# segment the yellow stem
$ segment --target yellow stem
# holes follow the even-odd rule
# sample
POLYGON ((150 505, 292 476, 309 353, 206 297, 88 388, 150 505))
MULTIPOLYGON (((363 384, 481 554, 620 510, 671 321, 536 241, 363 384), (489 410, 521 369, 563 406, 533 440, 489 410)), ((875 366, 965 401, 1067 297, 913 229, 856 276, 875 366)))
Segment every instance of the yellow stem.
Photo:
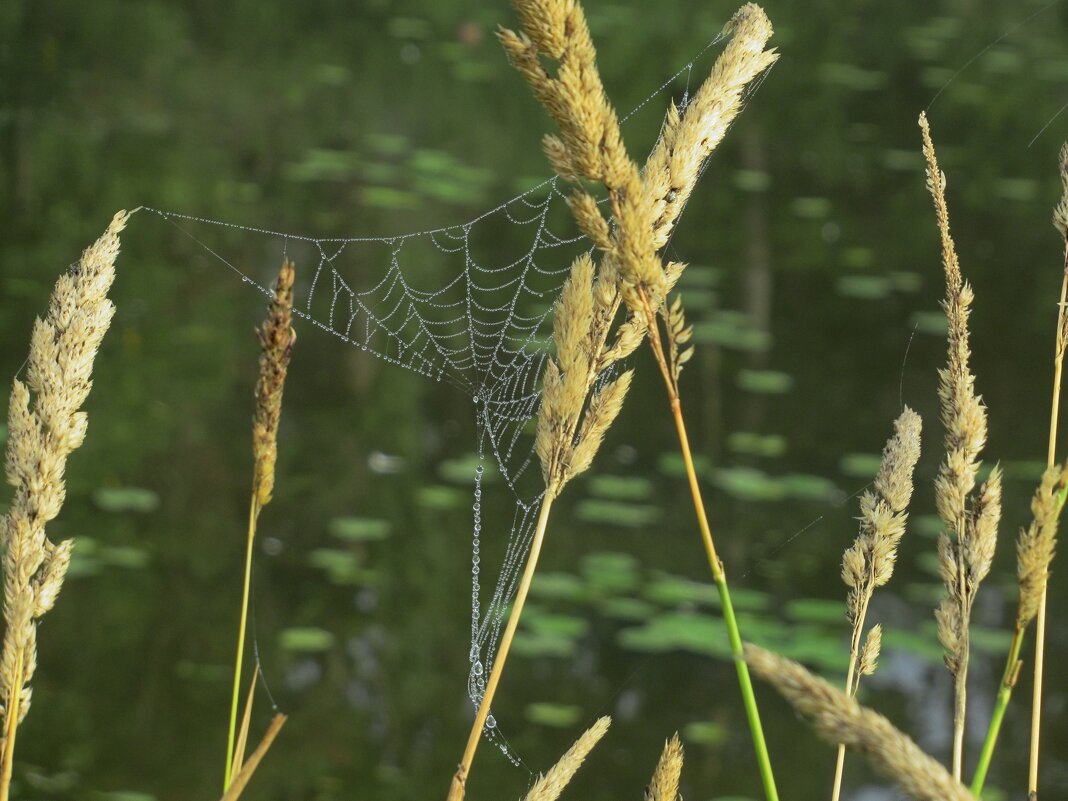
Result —
MULTIPOLYGON (((1036 637, 1028 785, 1029 799, 1037 799, 1044 658, 1044 646, 1046 622, 1046 588, 1043 589, 1036 620, 1036 637)), ((1056 446, 1063 364, 1066 343, 1064 342, 1066 303, 1068 296, 1068 243, 1066 241, 1064 268, 1059 306, 1049 433, 1047 453, 1047 468, 1055 463, 1056 446)))
MULTIPOLYGON (((859 676, 854 682, 860 647, 861 638, 870 596, 864 597, 851 638, 850 658, 845 685, 846 692, 854 696, 859 688, 859 676)), ((832 795, 832 801, 839 801, 844 771, 844 763, 846 748, 845 744, 839 744, 838 749, 835 774, 832 795)))
POLYGON ((526 566, 518 588, 505 630, 500 642, 486 686, 485 690, 477 711, 462 759, 453 778, 448 796, 448 801, 460 801, 464 796, 466 779, 491 708, 492 702, 513 640, 535 571, 546 529, 553 496, 547 493, 544 497, 526 566))
POLYGON ((13 768, 13 756, 16 734, 20 713, 20 706, 25 656, 24 648, 19 646, 16 656, 16 674, 12 683, 7 705, 2 762, 0 762, 0 801, 8 801, 13 768))
POLYGON ((237 644, 230 721, 229 726, 224 783, 224 793, 229 790, 232 780, 235 743, 235 736, 239 702, 243 655, 247 624, 250 590, 251 567, 256 526, 260 508, 254 490, 249 511, 246 556, 241 611, 237 644))

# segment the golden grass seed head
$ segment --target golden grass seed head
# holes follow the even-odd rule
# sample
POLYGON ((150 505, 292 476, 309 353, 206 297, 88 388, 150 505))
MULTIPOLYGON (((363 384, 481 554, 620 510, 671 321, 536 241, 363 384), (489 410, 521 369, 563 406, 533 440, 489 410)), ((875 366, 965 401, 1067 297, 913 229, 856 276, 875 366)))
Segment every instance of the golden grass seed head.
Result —
POLYGON ((964 544, 964 558, 969 574, 969 580, 975 587, 988 575, 991 568, 996 547, 997 531, 1001 515, 1002 473, 1000 466, 995 466, 988 479, 982 486, 971 513, 970 524, 964 544))
POLYGON ((652 778, 644 793, 644 801, 679 801, 679 785, 684 755, 682 744, 677 733, 666 741, 652 778))
POLYGON ((610 717, 601 717, 588 730, 584 732, 552 768, 537 779, 531 789, 525 797, 524 801, 555 801, 583 763, 585 759, 607 731, 611 723, 610 717))
POLYGON ((1053 215, 1053 222, 1054 226, 1065 240, 1068 241, 1068 141, 1060 148, 1059 159, 1059 165, 1063 190, 1061 198, 1055 207, 1053 215))
POLYGON ((579 435, 578 441, 568 459, 564 480, 567 481, 588 469, 600 446, 606 433, 620 412, 633 378, 633 370, 628 370, 592 396, 579 435))
POLYGON ((913 489, 913 473, 920 455, 920 444, 922 425, 922 417, 906 406, 904 411, 894 423, 895 433, 885 446, 880 467, 875 479, 875 489, 883 497, 894 512, 901 512, 909 505, 913 489))
POLYGON ((862 753, 877 771, 894 782, 910 797, 919 801, 974 801, 973 796, 939 763, 920 749, 912 740, 893 726, 885 717, 863 707, 847 694, 812 674, 799 664, 749 644, 745 644, 745 660, 755 673, 770 684, 802 714, 810 719, 820 736, 830 744, 843 744, 862 753))
POLYGON ((1017 541, 1017 572, 1020 589, 1016 622, 1018 628, 1025 628, 1037 614, 1048 581, 1049 569, 1055 551, 1058 522, 1061 507, 1059 495, 1062 489, 1068 482, 1068 464, 1051 466, 1045 472, 1031 502, 1033 519, 1028 529, 1021 529, 1017 541))
POLYGON ((882 632, 881 625, 877 624, 869 630, 861 650, 859 665, 859 671, 861 675, 872 675, 875 671, 877 667, 877 663, 881 650, 881 644, 882 632))

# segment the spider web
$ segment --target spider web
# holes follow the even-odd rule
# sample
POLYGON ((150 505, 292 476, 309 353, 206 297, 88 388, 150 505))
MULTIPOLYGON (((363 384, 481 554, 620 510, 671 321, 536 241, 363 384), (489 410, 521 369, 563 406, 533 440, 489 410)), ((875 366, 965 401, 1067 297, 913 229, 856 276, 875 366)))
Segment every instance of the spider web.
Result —
MULTIPOLYGON (((551 352, 553 304, 576 256, 593 248, 590 242, 577 232, 557 178, 552 178, 461 224, 393 236, 316 237, 240 225, 172 211, 144 207, 169 222, 268 298, 274 293, 238 267, 228 253, 247 252, 247 237, 266 239, 268 252, 315 266, 310 281, 295 288, 294 313, 300 320, 374 356, 436 381, 453 384, 472 399, 476 416, 478 464, 474 488, 471 563, 471 642, 467 693, 477 708, 495 659, 505 617, 530 547, 544 491, 530 433, 541 399, 539 382, 551 352), (505 551, 492 591, 484 593, 482 585, 482 481, 486 468, 497 469, 516 501, 505 551), (522 236, 500 237, 503 226, 517 228, 522 236), (522 243, 509 254, 507 240, 522 243)), ((657 98, 665 112, 674 89, 685 87, 675 101, 684 114, 695 63, 725 37, 721 32, 620 121, 624 123, 657 98)), ((484 733, 515 765, 520 765, 490 714, 484 733)))

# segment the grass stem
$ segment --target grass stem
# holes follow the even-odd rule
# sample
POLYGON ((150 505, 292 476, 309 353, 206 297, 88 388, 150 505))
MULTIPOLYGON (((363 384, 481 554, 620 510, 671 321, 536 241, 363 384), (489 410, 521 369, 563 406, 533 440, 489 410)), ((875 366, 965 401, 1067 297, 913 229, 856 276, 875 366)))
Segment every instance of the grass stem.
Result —
POLYGON ((462 759, 453 778, 448 795, 448 801, 459 801, 464 798, 466 780, 491 707, 492 703, 522 612, 535 572, 547 525, 553 497, 547 493, 543 499, 527 562, 513 604, 482 698, 477 711, 462 759))
POLYGON ((1001 725, 1022 665, 1019 656, 1023 643, 1025 631, 1020 626, 1016 626, 1012 643, 1004 670, 991 719, 970 788, 973 795, 978 799, 981 795, 1001 725))
POLYGON ((10 696, 8 700, 2 756, 0 763, 0 801, 8 801, 12 776, 15 741, 20 714, 20 704, 23 682, 24 650, 20 648, 16 655, 15 679, 11 686, 10 696))
MULTIPOLYGON (((1036 621, 1036 637, 1028 784, 1029 800, 1037 798, 1044 658, 1044 648, 1046 621, 1046 589, 1043 588, 1036 621)), ((1068 245, 1066 243, 1063 274, 1059 305, 1057 334, 1055 350, 1053 383, 1047 455, 1047 467, 1052 467, 1055 462, 1056 446, 1064 356, 1068 340, 1068 331, 1066 327, 1066 300, 1068 296, 1068 245)))
POLYGON ((250 504, 248 524, 248 533, 241 610, 237 643, 230 719, 229 724, 224 785, 224 793, 229 790, 232 780, 236 731, 243 661, 243 654, 246 634, 249 603, 252 559, 257 520, 259 515, 259 505, 254 491, 250 504))
MULTIPOLYGON (((657 316, 645 291, 639 288, 638 293, 645 313, 651 346, 667 390, 701 536, 713 577, 718 589, 732 653, 735 662, 741 694, 758 762, 759 770, 767 801, 778 801, 777 790, 753 688, 746 661, 740 632, 731 601, 724 567, 716 551, 688 439, 677 382, 680 363, 676 361, 670 369, 659 330, 657 316)), ((671 352, 677 352, 677 342, 671 352)))

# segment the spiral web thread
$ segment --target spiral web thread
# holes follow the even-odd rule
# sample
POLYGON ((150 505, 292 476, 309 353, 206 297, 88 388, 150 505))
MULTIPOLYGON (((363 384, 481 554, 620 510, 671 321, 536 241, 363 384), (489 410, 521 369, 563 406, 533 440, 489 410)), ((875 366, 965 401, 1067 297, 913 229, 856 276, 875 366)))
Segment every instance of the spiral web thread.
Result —
MULTIPOLYGON (((250 235, 274 243, 254 247, 281 256, 316 265, 309 282, 296 288, 294 315, 306 323, 376 357, 439 382, 451 383, 472 398, 476 413, 478 462, 473 503, 470 666, 467 694, 477 707, 495 658, 506 613, 531 544, 543 494, 519 487, 524 475, 536 474, 523 485, 541 484, 531 433, 540 402, 540 379, 551 351, 553 304, 576 256, 593 246, 574 228, 558 178, 552 178, 461 224, 387 237, 323 238, 282 232, 145 207, 169 222, 268 298, 273 291, 241 270, 227 253, 248 253, 250 235), (492 592, 485 598, 481 586, 482 480, 487 463, 496 468, 516 500, 503 560, 492 592), (510 226, 525 232, 521 237, 485 236, 510 226), (502 256, 504 238, 524 243, 516 252, 502 256), (382 265, 381 276, 368 281, 375 265, 382 265), (432 265, 434 275, 427 278, 426 264, 432 265), (438 285, 420 289, 421 280, 438 285)), ((621 119, 623 123, 652 101, 662 97, 664 110, 674 87, 685 87, 676 102, 684 113, 695 62, 724 38, 722 33, 707 43, 692 59, 621 119)), ((520 764, 490 714, 485 733, 515 765, 520 764)))

